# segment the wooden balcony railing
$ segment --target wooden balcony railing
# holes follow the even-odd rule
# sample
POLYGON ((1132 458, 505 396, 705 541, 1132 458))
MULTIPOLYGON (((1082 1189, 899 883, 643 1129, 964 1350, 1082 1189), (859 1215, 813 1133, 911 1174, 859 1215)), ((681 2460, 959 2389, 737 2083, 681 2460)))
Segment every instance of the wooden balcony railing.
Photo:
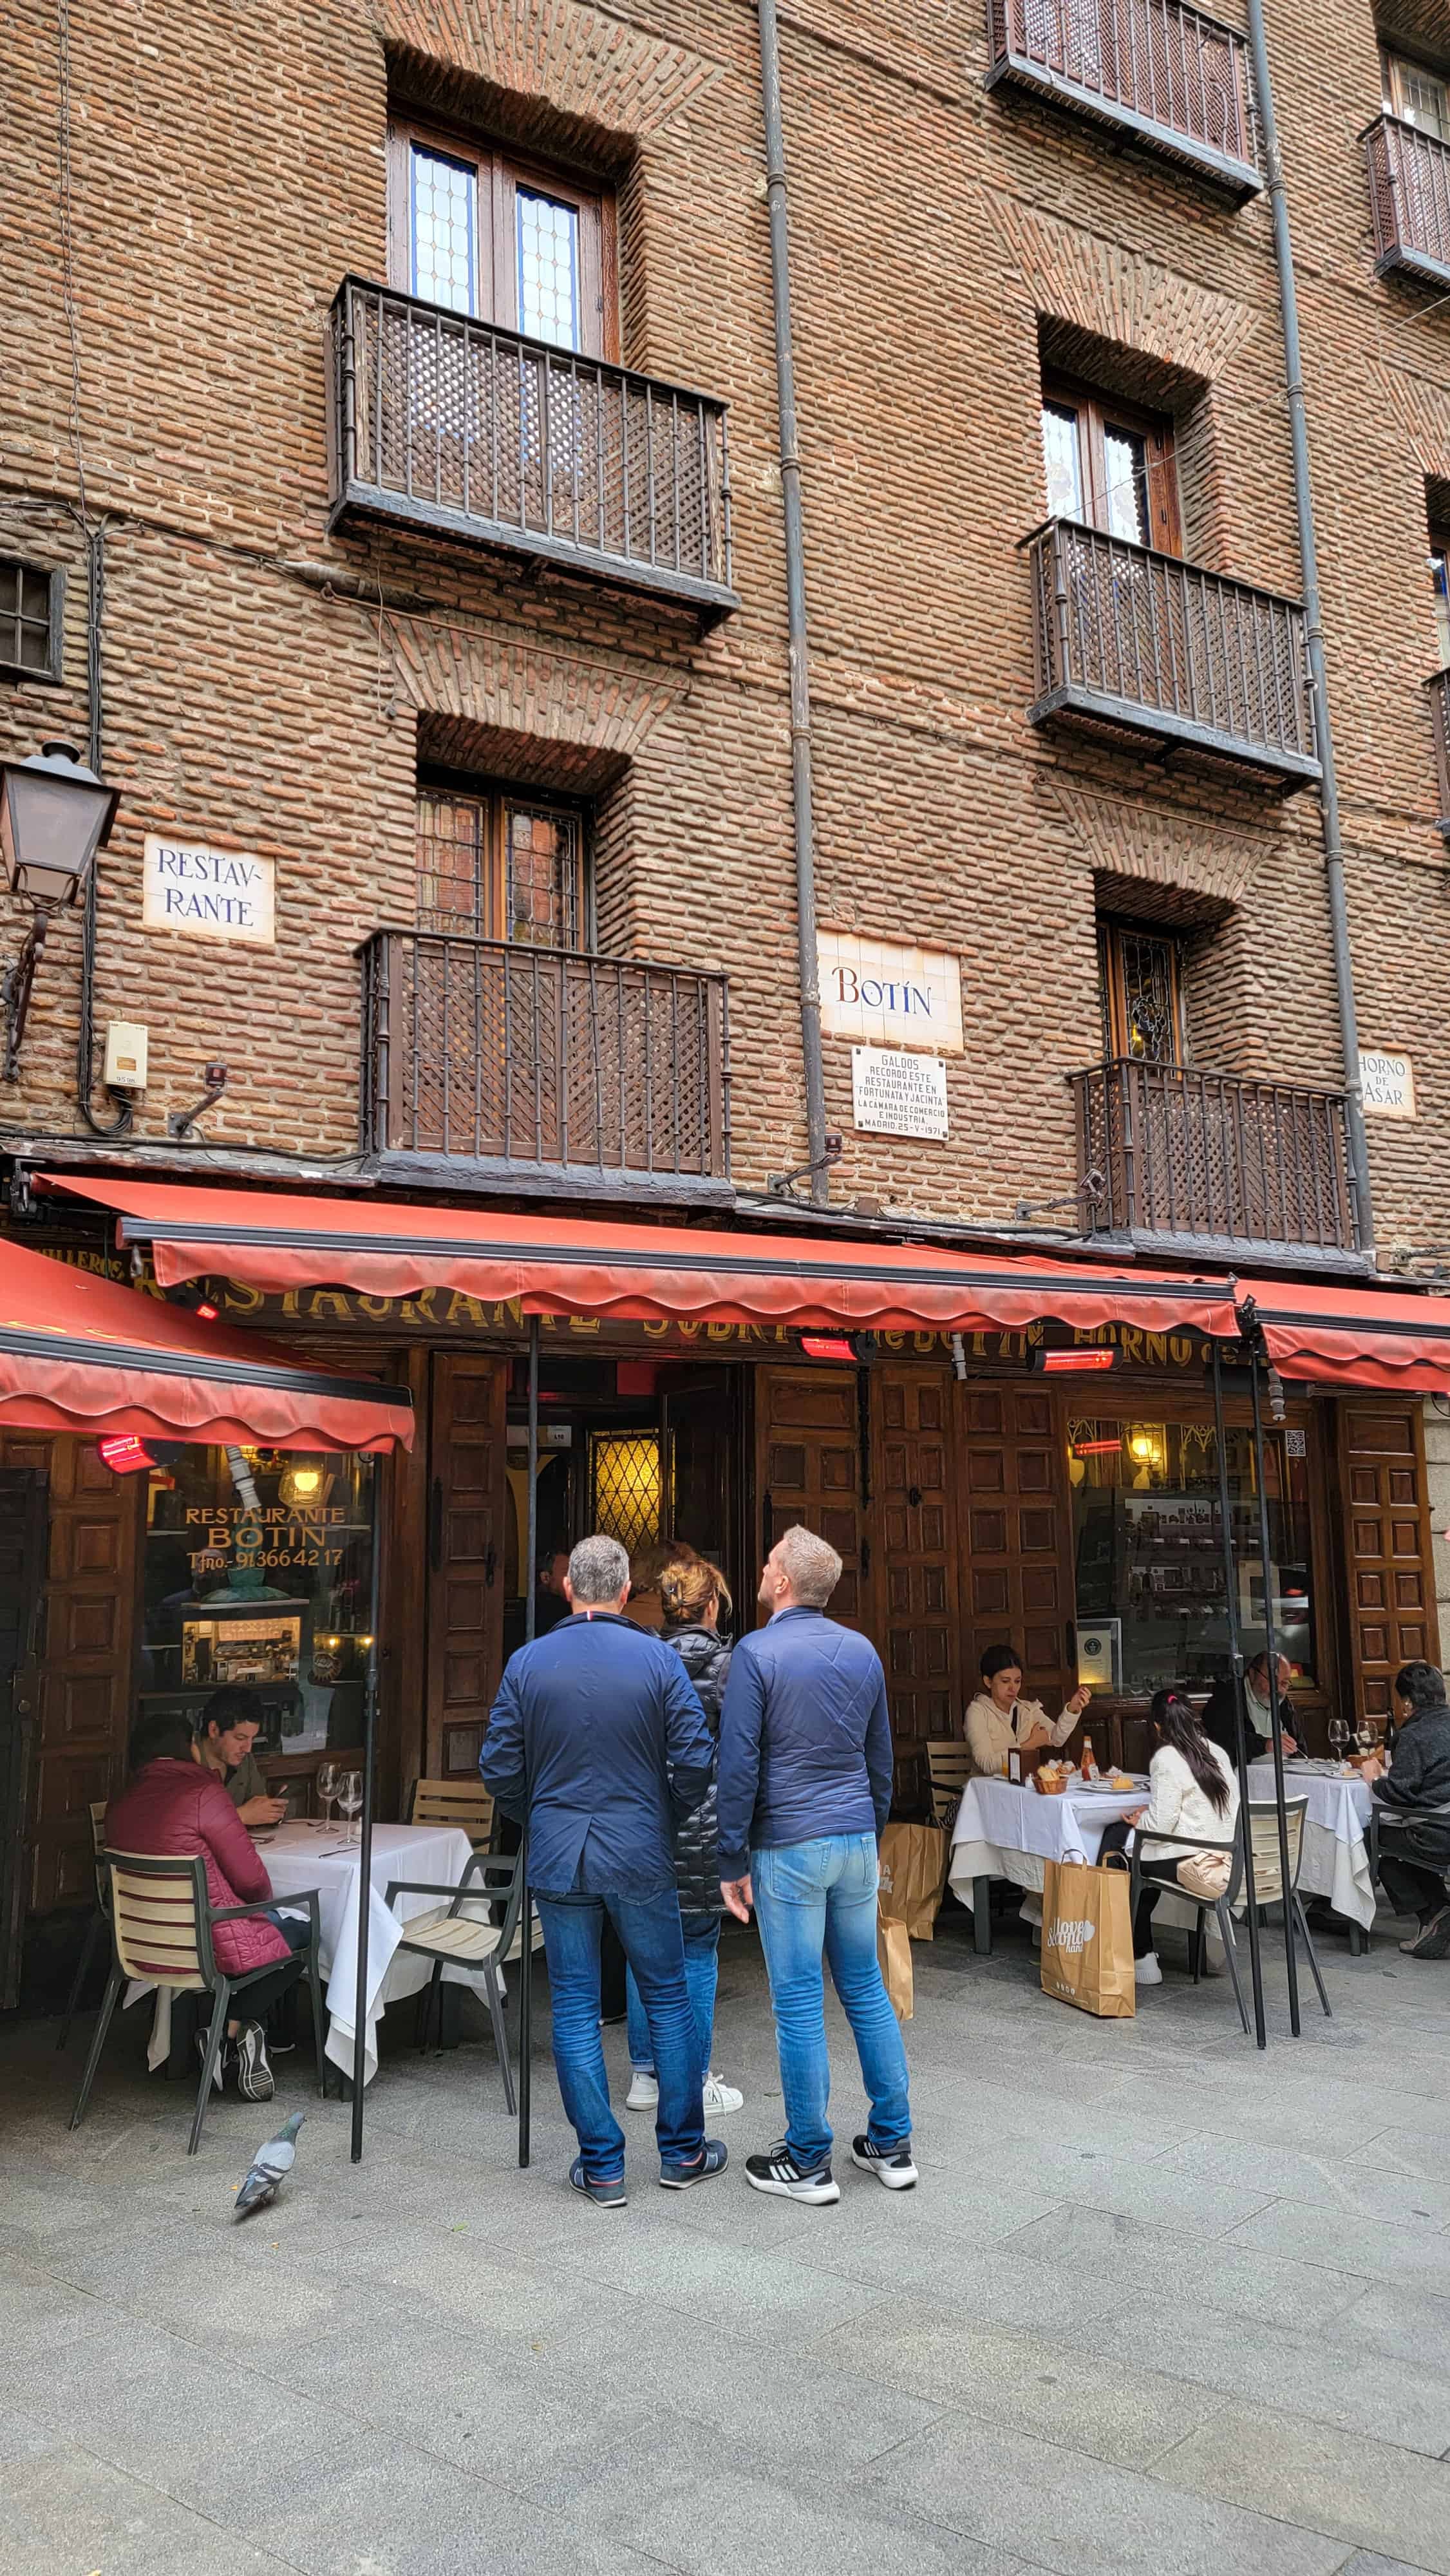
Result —
POLYGON ((710 621, 739 605, 732 584, 724 404, 349 276, 332 307, 334 521, 348 514, 402 521, 546 560, 618 584, 689 601, 710 621))
POLYGON ((1378 273, 1401 269, 1450 285, 1450 148, 1433 136, 1387 114, 1374 122, 1365 133, 1371 203, 1376 235, 1378 273))
POLYGON ((1001 81, 1045 95, 1134 136, 1146 147, 1188 165, 1214 180, 1240 202, 1262 188, 1247 44, 1241 34, 1178 0, 990 0, 991 65, 987 85, 1001 81))
POLYGON ((1303 610, 1297 603, 1075 522, 1056 519, 1025 540, 1033 567, 1038 695, 1028 717, 1039 724, 1062 715, 1179 743, 1276 775, 1292 787, 1321 776, 1315 744, 1303 610))
POLYGON ((728 987, 722 975, 448 933, 382 927, 363 944, 362 1132, 365 1151, 511 1167, 525 1166, 724 1182, 729 1170, 728 987))
POLYGON ((1439 830, 1450 838, 1450 668, 1434 672, 1427 684, 1430 704, 1437 773, 1439 830))
POLYGON ((1308 1246, 1353 1251, 1358 1242, 1349 1169, 1345 1094, 1340 1092, 1120 1058, 1073 1074, 1080 1182, 1097 1186, 1085 1193, 1094 1230, 1204 1245, 1308 1246))

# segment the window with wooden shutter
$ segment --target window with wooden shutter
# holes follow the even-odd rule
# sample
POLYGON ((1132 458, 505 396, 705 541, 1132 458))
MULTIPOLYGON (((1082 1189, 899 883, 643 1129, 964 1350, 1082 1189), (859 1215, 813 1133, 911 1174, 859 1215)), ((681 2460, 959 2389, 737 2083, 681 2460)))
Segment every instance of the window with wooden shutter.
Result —
POLYGON ((614 201, 609 191, 455 130, 397 116, 389 126, 390 284, 432 303, 584 355, 618 360, 618 334, 614 201))
POLYGON ((469 791, 423 785, 419 791, 417 811, 417 891, 419 927, 434 931, 464 933, 550 949, 577 949, 589 945, 584 861, 586 816, 581 809, 504 790, 469 791))
POLYGON ((1076 519, 1109 534, 1176 555, 1182 550, 1172 421, 1164 416, 1142 411, 1062 380, 1050 379, 1044 384, 1041 420, 1048 514, 1076 519))
POLYGON ((1182 1014, 1179 942, 1173 936, 1132 923, 1107 921, 1099 925, 1099 945, 1104 1051, 1108 1059, 1126 1059, 1174 1066, 1182 1061, 1182 1014))
POLYGON ((1450 82, 1443 73, 1424 63, 1386 49, 1381 53, 1385 112, 1442 142, 1450 143, 1450 82))

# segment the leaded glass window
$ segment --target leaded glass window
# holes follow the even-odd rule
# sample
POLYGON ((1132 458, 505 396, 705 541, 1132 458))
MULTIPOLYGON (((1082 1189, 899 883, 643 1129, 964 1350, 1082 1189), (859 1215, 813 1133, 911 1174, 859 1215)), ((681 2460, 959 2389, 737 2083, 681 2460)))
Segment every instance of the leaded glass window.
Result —
POLYGON ((580 348, 578 208, 520 185, 515 192, 519 328, 527 334, 570 349, 580 348))
POLYGON ((411 151, 411 292, 425 299, 471 316, 479 311, 477 264, 477 171, 473 164, 415 143, 411 151))

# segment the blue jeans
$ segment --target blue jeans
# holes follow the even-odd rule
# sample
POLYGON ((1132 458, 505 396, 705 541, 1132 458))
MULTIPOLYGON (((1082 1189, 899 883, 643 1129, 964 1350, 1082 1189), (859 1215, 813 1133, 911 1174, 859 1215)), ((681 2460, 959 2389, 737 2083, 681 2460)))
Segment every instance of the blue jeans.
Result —
MULTIPOLYGON (((717 1915, 681 1910, 686 1985, 696 2024, 702 2081, 711 2073, 714 2012, 718 1978, 718 1951, 722 1919, 717 1915)), ((632 2068, 653 2073, 655 2069, 648 2026, 633 1970, 626 1970, 628 2048, 632 2068)))
POLYGON ((611 2107, 600 2033, 600 1947, 606 1912, 615 1926, 641 1993, 659 2086, 656 2132, 662 2164, 676 2166, 698 2162, 704 2143, 702 2088, 696 2026, 685 1978, 683 1939, 674 1885, 641 1899, 579 1892, 535 1898, 545 1940, 551 1991, 554 2062, 565 2110, 578 2136, 586 2174, 593 2180, 613 2180, 623 2172, 625 2139, 611 2107))
POLYGON ((824 2017, 823 1946, 834 1984, 852 2028, 871 2110, 867 2131, 873 2144, 886 2150, 907 2144, 911 2130, 907 2067, 901 2033, 881 1976, 877 1952, 877 1850, 874 1834, 857 1834, 751 1851, 751 1870, 756 1910, 771 1988, 790 2151, 799 2166, 812 2171, 829 2159, 833 2134, 827 2118, 830 2072, 824 2017))

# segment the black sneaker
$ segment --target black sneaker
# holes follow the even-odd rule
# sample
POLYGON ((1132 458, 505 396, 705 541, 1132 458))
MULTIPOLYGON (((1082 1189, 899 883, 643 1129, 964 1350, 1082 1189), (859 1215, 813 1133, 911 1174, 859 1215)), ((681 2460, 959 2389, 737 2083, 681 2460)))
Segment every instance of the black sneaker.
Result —
POLYGON ((626 2204, 627 2196, 623 2173, 610 2179, 592 2178, 586 2173, 582 2154, 574 2160, 569 2177, 571 2187, 600 2207, 622 2206, 626 2204))
POLYGON ((883 2148, 875 2146, 867 2133, 854 2138, 852 2148, 852 2160, 861 2169, 873 2173, 886 2188, 897 2190, 913 2188, 919 2178, 907 2144, 883 2148))
POLYGON ((814 2204, 838 2203, 840 2196, 839 2186, 834 2180, 829 2161, 813 2169, 800 2167, 783 2140, 765 2154, 750 2155, 746 2160, 746 2179, 758 2191, 814 2204))
MULTIPOLYGON (((217 2053, 213 2068, 213 2084, 216 2091, 223 2091, 227 2074, 235 2070, 236 2046, 224 2037, 217 2053)), ((207 2046, 208 2034, 204 2029, 195 2033, 195 2045, 199 2066, 204 2066, 207 2046)))
POLYGON ((707 2139, 700 2157, 692 2164, 661 2164, 659 2179, 661 2187, 684 2190, 721 2172, 728 2162, 728 2150, 724 2141, 707 2139))
POLYGON ((1450 1957, 1450 1904, 1431 1915, 1422 1925, 1415 1939, 1399 1944, 1402 1953, 1415 1959, 1438 1961, 1450 1957))
POLYGON ((248 2101, 260 2102, 272 2099, 275 2092, 275 2080, 269 2060, 263 2031, 260 2024, 255 2022, 244 2025, 236 2045, 236 2073, 239 2093, 248 2101))

